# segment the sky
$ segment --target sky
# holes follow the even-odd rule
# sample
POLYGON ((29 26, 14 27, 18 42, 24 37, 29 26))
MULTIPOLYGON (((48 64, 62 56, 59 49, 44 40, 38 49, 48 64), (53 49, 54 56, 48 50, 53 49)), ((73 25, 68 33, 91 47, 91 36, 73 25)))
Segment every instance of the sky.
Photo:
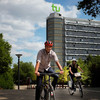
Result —
POLYGON ((44 43, 46 40, 46 20, 50 13, 53 13, 51 5, 53 4, 56 6, 61 8, 60 13, 65 17, 76 18, 85 19, 89 19, 100 20, 99 16, 96 18, 92 18, 91 16, 85 15, 83 14, 82 10, 77 10, 77 7, 78 1, 82 1, 80 0, 0 0, 0 33, 3 33, 4 39, 9 42, 12 46, 11 53, 11 55, 13 59, 13 65, 15 62, 16 64, 18 60, 15 54, 20 53, 22 54, 22 57, 20 59, 21 61, 26 62, 32 62, 35 67, 36 62, 36 58, 37 54, 40 49, 44 48, 44 43))

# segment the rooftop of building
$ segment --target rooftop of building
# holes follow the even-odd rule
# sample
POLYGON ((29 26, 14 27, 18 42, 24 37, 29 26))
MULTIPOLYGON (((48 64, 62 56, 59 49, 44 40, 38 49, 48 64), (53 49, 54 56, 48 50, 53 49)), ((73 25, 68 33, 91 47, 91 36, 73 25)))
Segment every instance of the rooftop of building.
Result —
POLYGON ((47 18, 47 19, 50 18, 63 18, 63 17, 60 13, 54 12, 55 13, 50 13, 50 14, 47 18))
POLYGON ((62 16, 62 14, 55 12, 54 13, 50 13, 50 14, 47 18, 47 19, 50 18, 61 18, 65 20, 65 23, 71 23, 82 24, 93 25, 100 26, 100 21, 91 19, 85 19, 75 18, 71 18, 62 16))

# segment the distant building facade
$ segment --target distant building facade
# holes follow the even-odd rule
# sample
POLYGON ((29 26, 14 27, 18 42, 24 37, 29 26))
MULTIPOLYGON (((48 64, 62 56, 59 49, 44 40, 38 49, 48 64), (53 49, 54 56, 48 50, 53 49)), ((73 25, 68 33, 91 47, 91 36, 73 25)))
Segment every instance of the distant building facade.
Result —
MULTIPOLYGON (((100 55, 100 21, 88 20, 72 18, 63 17, 61 14, 57 13, 51 13, 49 17, 47 19, 47 40, 49 40, 53 42, 54 43, 53 50, 56 52, 60 62, 62 66, 64 66, 66 65, 66 61, 72 60, 72 58, 76 58, 77 59, 81 58, 81 59, 85 60, 88 55, 90 54, 94 56, 99 55, 100 55)), ((55 66, 53 62, 52 65, 53 66, 55 66)))

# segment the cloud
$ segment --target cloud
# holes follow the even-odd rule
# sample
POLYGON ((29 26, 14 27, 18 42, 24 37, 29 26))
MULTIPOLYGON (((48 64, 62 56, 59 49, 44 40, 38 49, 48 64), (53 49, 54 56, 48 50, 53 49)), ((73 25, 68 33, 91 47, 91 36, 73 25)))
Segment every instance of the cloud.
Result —
POLYGON ((73 18, 77 18, 80 13, 79 9, 78 11, 76 6, 66 6, 67 9, 65 11, 65 8, 63 6, 59 5, 57 6, 61 8, 61 14, 65 17, 73 18))
MULTIPOLYGON (((25 49, 36 50, 37 51, 43 48, 44 44, 43 42, 25 42, 24 45, 26 46, 25 49), (28 47, 28 48, 27 49, 27 47, 28 47)), ((23 46, 23 48, 24 48, 24 47, 23 46)))
MULTIPOLYGON (((38 33, 36 33, 36 30, 39 30, 41 28, 46 28, 46 19, 52 11, 52 7, 51 9, 52 3, 47 2, 44 0, 0 0, 0 33, 3 33, 4 37, 12 46, 12 52, 11 52, 14 57, 15 53, 19 53, 18 52, 22 53, 27 57, 31 56, 33 53, 31 52, 36 52, 40 49, 44 47, 43 41, 41 36, 38 35, 38 33)), ((60 6, 61 8, 61 12, 63 16, 68 17, 74 17, 76 18, 79 13, 75 6, 70 7, 66 7, 68 8, 67 12, 65 9, 62 5, 58 4, 55 4, 56 6, 60 6)), ((40 33, 44 35, 45 35, 44 33, 40 33)))
POLYGON ((78 8, 75 6, 70 6, 72 7, 68 6, 67 7, 68 9, 66 15, 65 14, 66 17, 77 18, 77 17, 80 13, 80 11, 76 9, 78 8))

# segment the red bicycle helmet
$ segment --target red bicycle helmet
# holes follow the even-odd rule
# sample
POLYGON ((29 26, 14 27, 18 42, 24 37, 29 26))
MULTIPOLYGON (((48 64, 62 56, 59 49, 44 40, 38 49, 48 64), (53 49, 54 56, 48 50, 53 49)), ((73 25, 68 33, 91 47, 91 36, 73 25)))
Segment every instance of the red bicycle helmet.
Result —
POLYGON ((52 48, 53 44, 51 41, 46 41, 45 44, 45 46, 51 46, 52 48))

